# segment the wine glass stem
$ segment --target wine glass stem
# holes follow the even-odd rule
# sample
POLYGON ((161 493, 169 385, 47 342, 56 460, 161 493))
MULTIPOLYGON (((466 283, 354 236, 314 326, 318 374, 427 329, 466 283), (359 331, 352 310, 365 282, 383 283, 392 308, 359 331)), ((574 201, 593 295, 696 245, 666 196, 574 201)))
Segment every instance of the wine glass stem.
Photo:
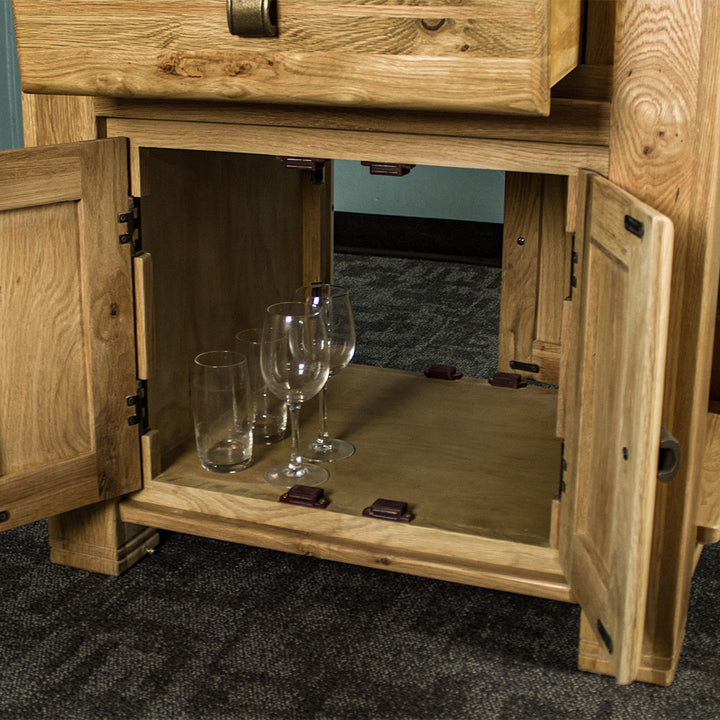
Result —
POLYGON ((288 408, 289 412, 291 429, 291 456, 289 466, 293 471, 299 471, 302 467, 302 457, 299 448, 299 414, 301 405, 298 403, 288 403, 288 408))
POLYGON ((326 443, 329 438, 329 433, 327 427, 327 382, 322 389, 319 396, 320 426, 319 434, 317 439, 323 443, 326 443))

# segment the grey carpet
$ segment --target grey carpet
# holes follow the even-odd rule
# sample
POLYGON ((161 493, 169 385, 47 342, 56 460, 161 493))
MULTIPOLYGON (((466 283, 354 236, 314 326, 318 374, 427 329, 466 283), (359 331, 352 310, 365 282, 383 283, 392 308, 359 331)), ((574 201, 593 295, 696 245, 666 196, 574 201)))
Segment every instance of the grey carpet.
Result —
MULTIPOLYGON (((671 720, 720 718, 720 545, 705 548, 693 582, 687 638, 675 683, 669 689, 637 683, 620 688, 612 679, 575 670, 579 616, 577 606, 401 575, 176 534, 166 534, 160 549, 118 579, 49 564, 44 522, 0 534, 0 719, 5 720, 305 720, 357 720, 624 719, 671 720)), ((373 361, 377 339, 408 331, 406 321, 372 319, 374 304, 393 312, 402 297, 412 297, 422 333, 408 365, 441 360, 446 343, 431 326, 435 318, 447 318, 447 293, 430 278, 468 287, 479 281, 475 266, 429 266, 385 259, 372 266, 393 286, 389 293, 367 278, 359 259, 338 259, 338 280, 356 289, 360 360, 373 361), (423 287, 433 309, 424 310, 423 287)), ((458 322, 485 348, 485 330, 471 331, 472 312, 458 322)), ((464 290, 455 290, 458 312, 474 301, 464 290)), ((460 369, 469 374, 493 364, 488 359, 460 369)), ((440 330, 452 323, 438 320, 440 330)))
POLYGON ((457 366, 463 374, 476 377, 491 377, 497 369, 498 335, 501 275, 501 268, 443 262, 386 257, 370 257, 336 254, 335 259, 335 282, 349 288, 354 310, 358 342, 355 361, 359 363, 419 371, 431 364, 449 364, 457 366))

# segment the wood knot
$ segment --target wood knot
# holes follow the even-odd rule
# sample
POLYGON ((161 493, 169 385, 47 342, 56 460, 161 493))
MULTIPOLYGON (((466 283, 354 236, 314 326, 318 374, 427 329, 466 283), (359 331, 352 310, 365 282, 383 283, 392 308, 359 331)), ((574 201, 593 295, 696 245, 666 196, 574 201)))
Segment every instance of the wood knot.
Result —
POLYGON ((436 31, 440 29, 444 25, 446 21, 444 18, 438 19, 425 19, 421 19, 421 23, 424 28, 429 31, 436 31))

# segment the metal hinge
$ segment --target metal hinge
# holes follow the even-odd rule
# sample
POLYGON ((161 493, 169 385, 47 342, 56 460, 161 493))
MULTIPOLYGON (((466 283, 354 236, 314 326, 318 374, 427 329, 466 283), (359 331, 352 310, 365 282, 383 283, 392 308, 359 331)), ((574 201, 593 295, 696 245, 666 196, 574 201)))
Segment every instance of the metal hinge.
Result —
POLYGON ((121 244, 131 244, 133 255, 142 251, 142 245, 140 227, 140 198, 131 196, 128 199, 128 211, 118 214, 118 222, 126 225, 126 231, 119 235, 119 240, 121 244))
POLYGON ((137 382, 137 390, 136 394, 127 396, 125 399, 126 405, 135 409, 135 414, 129 416, 127 420, 128 425, 133 426, 137 426, 141 435, 148 431, 147 412, 147 381, 138 379, 137 382))
POLYGON ((286 168, 293 169, 309 170, 311 175, 311 180, 312 184, 324 184, 324 170, 327 159, 308 157, 276 156, 276 158, 284 163, 286 168))
POLYGON ((561 469, 557 499, 561 500, 562 496, 566 491, 567 487, 564 478, 566 472, 568 467, 564 452, 565 448, 565 444, 564 439, 561 444, 561 469))

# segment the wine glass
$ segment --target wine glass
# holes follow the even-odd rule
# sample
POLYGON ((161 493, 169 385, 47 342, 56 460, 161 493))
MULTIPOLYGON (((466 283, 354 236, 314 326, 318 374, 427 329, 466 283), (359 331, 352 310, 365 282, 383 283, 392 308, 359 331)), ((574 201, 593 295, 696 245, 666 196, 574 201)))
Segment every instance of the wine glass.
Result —
MULTIPOLYGON (((321 283, 300 287, 296 292, 296 298, 314 307, 324 308, 330 349, 330 366, 329 375, 333 376, 348 365, 354 356, 356 343, 354 319, 348 290, 339 286, 321 283)), ((327 424, 327 383, 321 391, 319 399, 320 415, 320 428, 317 438, 303 448, 303 459, 313 462, 330 462, 346 458, 354 453, 355 448, 350 442, 329 436, 327 424)))
POLYGON ((274 467, 265 472, 265 479, 275 487, 286 488, 296 484, 315 486, 325 481, 329 476, 327 469, 305 464, 299 450, 299 412, 303 402, 317 394, 325 384, 329 375, 329 346, 325 316, 322 308, 299 302, 285 302, 272 305, 267 308, 263 330, 260 364, 263 377, 272 393, 287 403, 291 426, 291 456, 288 464, 274 467))

